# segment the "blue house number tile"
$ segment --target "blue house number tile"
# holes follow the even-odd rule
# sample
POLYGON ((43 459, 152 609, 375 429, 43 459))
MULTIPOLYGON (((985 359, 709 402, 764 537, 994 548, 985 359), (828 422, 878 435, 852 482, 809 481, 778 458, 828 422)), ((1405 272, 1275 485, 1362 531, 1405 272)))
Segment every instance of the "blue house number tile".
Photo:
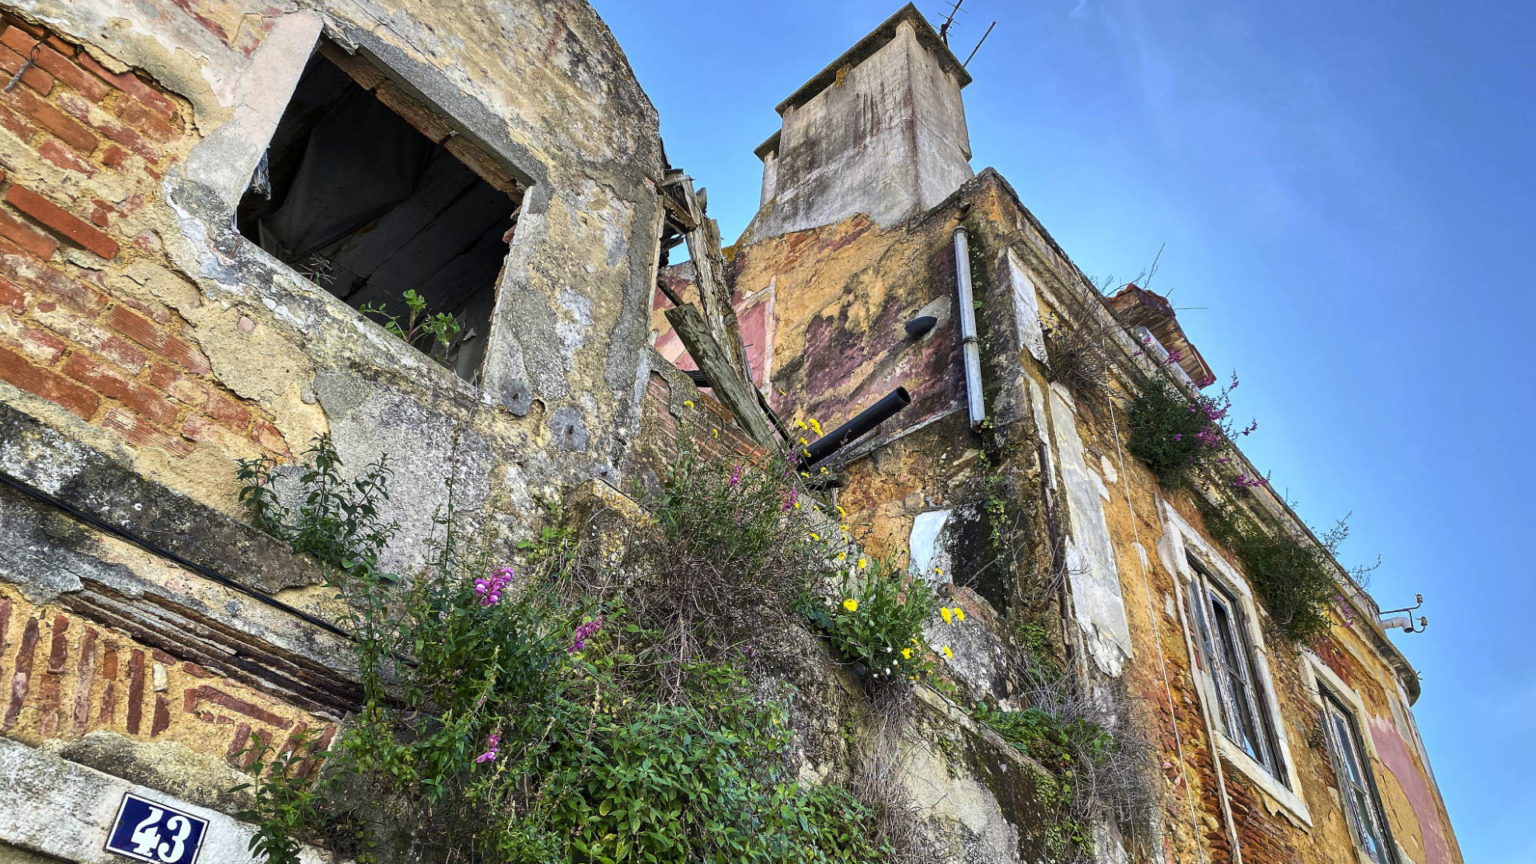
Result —
POLYGON ((195 864, 208 825, 207 821, 162 804, 126 792, 106 844, 106 850, 137 860, 159 864, 195 864))

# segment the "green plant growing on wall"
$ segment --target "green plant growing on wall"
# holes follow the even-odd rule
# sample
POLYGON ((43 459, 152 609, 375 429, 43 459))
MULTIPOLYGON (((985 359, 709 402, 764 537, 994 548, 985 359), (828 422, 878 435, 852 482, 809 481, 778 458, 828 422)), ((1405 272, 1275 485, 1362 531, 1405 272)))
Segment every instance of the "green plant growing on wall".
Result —
POLYGON ((241 484, 239 499, 255 527, 289 544, 295 552, 312 556, 333 571, 348 570, 362 560, 375 560, 397 526, 382 522, 378 506, 388 499, 387 481, 391 472, 383 456, 350 481, 341 476, 342 461, 328 433, 313 438, 297 477, 299 507, 291 512, 281 503, 277 485, 284 480, 276 472, 276 462, 267 456, 238 461, 237 478, 241 484))
MULTIPOLYGON (((353 612, 346 625, 355 635, 364 702, 354 724, 339 736, 318 786, 293 775, 298 752, 259 755, 254 763, 253 851, 278 864, 296 861, 300 839, 321 839, 327 826, 352 826, 365 840, 351 852, 360 862, 397 859, 585 864, 631 862, 719 862, 865 864, 894 860, 881 828, 882 803, 863 801, 835 784, 805 786, 794 777, 785 695, 719 658, 741 631, 704 625, 685 629, 707 659, 678 660, 663 653, 677 645, 661 595, 583 592, 585 573, 600 568, 580 562, 570 531, 553 528, 520 545, 521 570, 515 570, 460 534, 452 508, 432 518, 439 529, 430 562, 402 588, 377 573, 377 506, 388 494, 382 459, 366 483, 343 483, 333 447, 321 438, 299 478, 301 506, 291 513, 273 492, 271 465, 242 463, 243 499, 259 523, 289 540, 328 529, 337 532, 324 554, 335 562, 334 583, 353 612), (650 604, 643 614, 627 604, 636 598, 650 604)), ((727 563, 781 568, 774 578, 801 590, 827 554, 815 541, 788 557, 764 547, 786 539, 772 522, 805 533, 781 469, 745 491, 748 469, 700 456, 664 482, 655 512, 664 532, 690 530, 712 513, 725 526, 681 557, 726 556, 727 563), (711 507, 723 503, 742 512, 722 514, 711 507)), ((756 585, 770 597, 789 589, 755 574, 737 590, 756 585)))
MULTIPOLYGON (((924 680, 934 672, 934 657, 952 653, 947 646, 930 646, 924 638, 924 628, 940 612, 933 589, 920 578, 905 578, 882 560, 867 570, 868 559, 861 557, 843 575, 837 598, 809 597, 802 607, 811 623, 825 634, 836 654, 849 661, 863 663, 874 680, 924 680)), ((945 607, 943 617, 954 624, 956 611, 945 607)), ((964 611, 958 612, 959 620, 964 621, 964 611)))
POLYGON ((315 735, 312 731, 295 735, 290 748, 283 750, 259 738, 253 738, 253 744, 235 754, 237 758, 252 757, 247 769, 256 777, 255 781, 237 786, 231 791, 252 790, 252 803, 239 813, 240 818, 256 824, 258 830, 249 843, 249 851, 272 861, 284 861, 296 851, 311 816, 314 795, 310 778, 300 775, 299 770, 310 759, 315 735))
POLYGON ((1043 367, 1048 380, 1062 384, 1081 402, 1091 406, 1101 403, 1108 394, 1111 377, 1111 363, 1104 346, 1121 327, 1104 307, 1099 290, 1084 287, 1053 292, 1057 308, 1045 316, 1043 332, 1045 340, 1047 361, 1043 367))
POLYGON ((1320 538, 1320 544, 1279 527, 1272 533, 1261 529, 1255 521, 1231 509, 1222 510, 1202 501, 1199 505, 1207 527, 1214 538, 1232 551, 1240 568, 1274 623, 1293 641, 1304 643, 1326 635, 1332 626, 1332 603, 1339 590, 1334 556, 1348 533, 1347 520, 1342 520, 1320 538))
POLYGON ((365 304, 358 309, 363 314, 376 316, 388 332, 442 362, 446 362, 447 352, 461 331, 461 325, 451 314, 439 312, 433 313, 427 311, 427 299, 413 289, 407 289, 402 296, 406 309, 403 324, 400 315, 390 314, 385 303, 365 304))
POLYGON ((1157 751, 1133 719, 1138 707, 1123 683, 1088 688, 1072 669, 1065 669, 1049 658, 1048 633, 1038 622, 1028 622, 1020 626, 1019 639, 1025 649, 1014 664, 1022 710, 1004 710, 982 703, 970 705, 971 716, 1035 761, 1044 772, 1034 776, 1037 802, 1052 814, 1038 829, 1037 837, 1044 842, 1048 860, 1056 864, 1076 864, 1094 860, 1091 827, 1097 820, 1116 819, 1127 837, 1133 840, 1153 823, 1153 815, 1159 805, 1158 787, 1146 770, 1157 759, 1157 751))
MULTIPOLYGON (((1229 443, 1235 438, 1248 436, 1258 428, 1255 422, 1240 430, 1234 429, 1227 418, 1231 407, 1230 394, 1239 384, 1237 375, 1213 397, 1198 392, 1188 395, 1171 379, 1168 369, 1179 357, 1173 352, 1166 361, 1159 361, 1159 370, 1141 381, 1136 395, 1127 407, 1129 433, 1127 449, 1151 468, 1161 484, 1170 489, 1210 483, 1227 474, 1233 462, 1229 443)), ((1238 474, 1224 481, 1236 489, 1264 485, 1267 481, 1238 474)))
POLYGON ((1113 747, 1113 739, 1103 727, 1087 718, 1079 717, 1065 721, 1039 708, 1030 708, 1020 711, 1003 711, 978 704, 973 715, 1018 748, 1046 766, 1059 771, 1070 769, 1082 759, 1099 765, 1106 761, 1113 747))
MULTIPOLYGON (((654 535, 636 538, 633 548, 648 566, 624 588, 625 602, 636 622, 657 635, 650 660, 675 690, 681 664, 698 659, 722 660, 774 649, 773 634, 798 623, 795 611, 799 599, 825 580, 838 553, 846 557, 846 541, 828 516, 814 517, 816 504, 798 484, 798 477, 784 458, 776 456, 755 461, 735 454, 718 455, 710 445, 719 439, 701 434, 694 414, 680 422, 675 456, 658 474, 650 491, 637 486, 637 497, 657 522, 654 535)), ((582 585, 587 594, 599 596, 611 590, 597 572, 582 585)))

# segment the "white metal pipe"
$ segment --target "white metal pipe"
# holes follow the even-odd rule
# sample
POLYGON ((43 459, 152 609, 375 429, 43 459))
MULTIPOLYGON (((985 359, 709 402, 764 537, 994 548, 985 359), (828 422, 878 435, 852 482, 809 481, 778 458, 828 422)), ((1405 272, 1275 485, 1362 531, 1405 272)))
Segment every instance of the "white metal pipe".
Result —
POLYGON ((957 274, 959 315, 962 343, 964 373, 970 424, 973 429, 979 427, 986 418, 983 396, 969 254, 968 238, 963 227, 957 227, 953 235, 957 274))

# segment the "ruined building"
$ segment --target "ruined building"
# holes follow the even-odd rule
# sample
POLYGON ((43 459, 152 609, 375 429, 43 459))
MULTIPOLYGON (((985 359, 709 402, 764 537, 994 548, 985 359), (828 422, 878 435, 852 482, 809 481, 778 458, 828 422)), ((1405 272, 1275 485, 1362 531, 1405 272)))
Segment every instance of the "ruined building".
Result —
MULTIPOLYGON (((611 537, 651 530, 634 491, 654 481, 690 411, 710 417, 722 454, 816 447, 804 419, 828 432, 885 400, 878 422, 819 449, 804 494, 842 513, 867 552, 892 556, 966 622, 943 624, 945 686, 921 686, 889 762, 896 789, 935 861, 1036 862, 1076 847, 1103 861, 1455 864, 1461 857, 1411 712, 1420 684, 1370 597, 1334 563, 1322 630, 1293 641, 1220 513, 1313 555, 1324 547, 1234 449, 1203 487, 1171 482, 1133 452, 1132 398, 1155 379, 1196 404, 1212 373, 1162 298, 1135 285, 1104 299, 995 171, 974 172, 961 94, 971 77, 913 6, 903 8, 777 106, 782 127, 762 144, 762 207, 743 237, 724 251, 689 177, 665 162, 656 114, 608 29, 584 0, 424 3, 395 0, 4 0, 0 12, 0 693, 0 862, 104 861, 133 796, 193 824, 201 862, 252 861, 245 783, 253 746, 307 741, 316 760, 358 709, 362 691, 342 609, 321 565, 251 525, 234 468, 241 459, 291 466, 325 433, 350 473, 387 455, 394 469, 385 516, 400 522, 379 566, 407 574, 429 555, 430 515, 446 505, 508 549, 565 513, 607 511, 611 537), (1051 795, 1061 777, 962 707, 1037 708, 1040 663, 1065 675, 1112 736, 1141 741, 1131 794, 1063 843, 1051 795), (692 260, 667 267, 663 251, 683 244, 692 260), (416 317, 402 303, 407 290, 426 305, 416 317)), ((801 777, 835 778, 865 730, 858 672, 811 638, 799 669, 801 777)), ((185 861, 170 842, 139 845, 139 861, 185 861)))

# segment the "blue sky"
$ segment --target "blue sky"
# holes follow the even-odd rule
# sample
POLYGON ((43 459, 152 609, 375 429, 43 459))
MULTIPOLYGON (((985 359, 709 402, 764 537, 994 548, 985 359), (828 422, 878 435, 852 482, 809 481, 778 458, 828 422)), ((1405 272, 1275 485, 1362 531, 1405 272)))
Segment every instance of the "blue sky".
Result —
MULTIPOLYGON (((1536 648, 1536 596, 1528 541, 1536 532, 1536 511, 1526 490, 1536 472, 1530 441, 1536 388, 1526 370, 1530 316, 1519 285, 1536 229, 1536 4, 1510 2, 1202 3, 1141 0, 966 0, 951 41, 962 58, 994 18, 998 26, 969 67, 976 80, 965 92, 975 169, 995 166, 1089 276, 1135 278, 1166 243, 1152 288, 1171 295, 1186 330, 1215 369, 1241 372, 1233 414, 1261 423, 1244 448, 1318 528, 1353 512, 1345 564, 1384 560, 1370 587, 1385 608, 1425 594, 1428 633, 1393 637, 1423 675, 1423 696, 1415 710, 1467 862, 1536 864, 1531 818, 1536 812, 1536 648)), ((761 171, 751 150, 778 127, 772 107, 897 8, 895 1, 734 3, 596 0, 659 111, 669 159, 703 185, 729 244, 757 207, 761 171)), ((948 1, 917 4, 936 23, 948 1)))

